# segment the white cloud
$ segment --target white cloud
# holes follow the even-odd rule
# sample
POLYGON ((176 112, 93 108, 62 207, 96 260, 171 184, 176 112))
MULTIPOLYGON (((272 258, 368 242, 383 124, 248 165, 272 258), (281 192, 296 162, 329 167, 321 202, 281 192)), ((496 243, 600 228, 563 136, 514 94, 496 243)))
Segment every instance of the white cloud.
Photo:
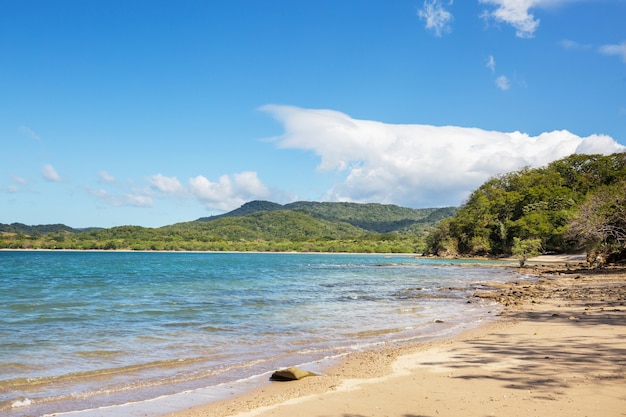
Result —
POLYGON ((112 206, 118 207, 122 206, 145 207, 153 207, 153 201, 149 196, 133 193, 129 193, 121 195, 114 195, 103 189, 98 189, 86 188, 89 194, 101 201, 112 206))
POLYGON ((42 175, 47 181, 54 182, 62 182, 62 179, 53 166, 49 164, 47 164, 43 166, 42 171, 42 175))
POLYGON ((17 193, 23 191, 21 186, 27 186, 28 182, 25 178, 14 175, 10 175, 10 179, 15 184, 11 184, 6 187, 7 188, 2 189, 9 193, 17 193))
POLYGON ((189 190, 192 195, 204 204, 207 208, 212 209, 225 211, 234 209, 251 200, 266 198, 269 196, 269 190, 260 180, 255 172, 243 172, 234 175, 232 179, 229 175, 224 175, 219 178, 218 182, 213 182, 201 175, 189 179, 189 190))
POLYGON ((588 50, 592 48, 592 45, 588 44, 582 44, 572 40, 568 39, 564 39, 560 41, 557 44, 566 49, 573 50, 588 50))
POLYGON ((167 177, 159 173, 149 178, 148 181, 151 185, 154 188, 161 192, 168 194, 175 194, 180 193, 185 191, 183 186, 176 177, 167 177))
POLYGON ((508 78, 506 76, 502 75, 502 76, 497 77, 495 81, 497 87, 502 90, 505 91, 510 89, 510 82, 508 78))
POLYGON ((487 62, 486 67, 490 69, 492 73, 495 73, 495 58, 491 55, 490 55, 487 62))
POLYGON ((111 183, 115 182, 115 177, 111 175, 106 171, 100 171, 99 173, 99 177, 101 181, 109 183, 111 183))
MULTIPOLYGON (((426 22, 426 28, 435 32, 436 36, 440 36, 445 32, 449 32, 451 29, 450 24, 453 19, 453 15, 443 8, 441 0, 425 0, 422 8, 418 10, 418 16, 426 22)), ((449 1, 448 5, 452 5, 452 1, 449 1)))
POLYGON ((540 21, 531 13, 530 9, 553 7, 575 2, 583 0, 479 0, 479 3, 485 4, 493 6, 493 9, 485 10, 482 16, 487 19, 492 19, 499 23, 503 23, 511 25, 516 31, 516 36, 522 38, 529 38, 533 37, 536 30, 539 25, 540 21))
POLYGON ((567 39, 562 39, 558 44, 564 48, 567 49, 577 49, 579 48, 579 44, 577 42, 567 39))
POLYGON ((534 33, 539 24, 539 20, 535 18, 533 14, 529 12, 529 9, 540 3, 540 0, 479 0, 479 3, 482 3, 495 6, 495 9, 484 12, 483 17, 508 24, 512 25, 516 30, 516 36, 523 38, 529 38, 534 36, 534 33))
POLYGON ((222 175, 217 182, 213 182, 204 176, 200 175, 189 179, 186 187, 175 177, 167 177, 161 174, 154 175, 147 180, 152 188, 168 196, 175 196, 196 199, 209 209, 224 211, 232 210, 251 200, 263 198, 267 198, 270 194, 269 190, 258 177, 256 172, 243 172, 232 175, 222 175))
POLYGON ((21 126, 17 129, 21 132, 38 141, 42 140, 41 139, 40 136, 36 134, 33 130, 26 126, 21 126))
POLYGON ((18 184, 25 185, 27 184, 27 180, 25 178, 13 175, 11 177, 12 181, 18 184))
POLYGON ((181 199, 194 199, 198 201, 208 209, 222 211, 228 211, 239 207, 250 200, 268 198, 270 193, 269 189, 264 185, 255 172, 243 172, 230 175, 222 175, 217 182, 213 182, 201 175, 189 179, 187 184, 183 184, 175 177, 168 177, 160 173, 146 178, 149 187, 143 188, 138 188, 129 183, 130 192, 125 194, 112 194, 104 189, 94 189, 87 187, 87 192, 94 197, 107 204, 114 206, 152 207, 154 203, 153 198, 162 198, 175 197, 181 199))
POLYGON ((121 197, 124 205, 128 205, 138 207, 153 207, 153 201, 150 197, 142 195, 134 194, 126 194, 121 197))
POLYGON ((603 54, 610 55, 616 55, 621 57, 624 62, 626 62, 626 41, 624 41, 620 44, 606 45, 600 47, 599 51, 603 54))
POLYGON ((267 197, 269 193, 269 189, 262 183, 258 177, 256 172, 246 171, 234 175, 235 179, 236 188, 239 194, 247 198, 252 197, 267 197))
POLYGON ((467 195, 491 176, 519 169, 525 166, 537 167, 574 153, 590 152, 607 154, 626 150, 609 136, 595 135, 583 138, 564 130, 549 132, 533 137, 519 132, 509 133, 451 126, 411 125, 397 125, 365 120, 354 119, 343 113, 331 110, 317 110, 286 106, 268 105, 261 108, 275 117, 284 126, 284 134, 275 139, 280 147, 309 150, 320 156, 319 169, 345 172, 345 180, 328 191, 325 199, 338 201, 376 202, 397 204, 413 207, 459 205, 467 195))

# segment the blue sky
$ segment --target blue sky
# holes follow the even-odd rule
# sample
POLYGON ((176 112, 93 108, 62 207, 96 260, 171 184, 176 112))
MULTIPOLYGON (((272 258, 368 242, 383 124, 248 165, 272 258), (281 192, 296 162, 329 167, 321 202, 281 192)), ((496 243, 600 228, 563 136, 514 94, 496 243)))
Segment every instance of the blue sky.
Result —
POLYGON ((228 211, 256 198, 282 203, 300 200, 392 203, 415 208, 460 205, 470 192, 491 176, 526 166, 540 166, 571 153, 609 153, 625 150, 626 127, 626 0, 344 0, 100 1, 0 0, 0 223, 66 224, 74 227, 132 225, 156 227, 228 211))

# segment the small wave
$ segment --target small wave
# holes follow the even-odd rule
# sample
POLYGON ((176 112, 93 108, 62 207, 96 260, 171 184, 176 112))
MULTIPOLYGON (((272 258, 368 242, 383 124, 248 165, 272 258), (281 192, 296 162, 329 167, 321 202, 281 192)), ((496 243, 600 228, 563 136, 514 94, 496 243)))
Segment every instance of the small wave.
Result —
POLYGON ((351 295, 343 296, 338 299, 341 301, 378 301, 382 298, 364 294, 362 295, 351 295))
POLYGON ((21 408, 29 406, 33 403, 32 402, 29 398, 24 397, 22 398, 21 398, 12 402, 11 404, 11 408, 21 408))
POLYGON ((390 328, 388 329, 383 329, 369 330, 357 332, 354 335, 359 338, 364 338, 375 337, 383 335, 397 333, 402 331, 406 329, 404 328, 390 328))
POLYGON ((224 328, 226 327, 212 326, 209 325, 207 326, 200 327, 200 331, 201 330, 209 332, 223 332, 232 331, 232 329, 224 328))
POLYGON ((396 310, 398 313, 405 314, 411 314, 416 316, 417 317, 421 316, 420 312, 421 313, 423 312, 424 308, 420 306, 421 307, 414 307, 400 308, 396 310))
POLYGON ((144 370, 159 368, 173 368, 204 361, 207 358, 188 358, 186 359, 178 358, 174 359, 163 360, 113 368, 107 368, 90 371, 78 372, 72 372, 60 375, 52 376, 45 376, 30 378, 26 377, 0 380, 0 390, 36 390, 40 387, 55 383, 84 381, 95 380, 101 380, 119 375, 125 375, 144 370))
POLYGON ((77 355, 82 357, 89 358, 108 357, 112 357, 122 355, 126 352, 115 350, 111 351, 107 350, 94 350, 92 351, 80 351, 76 352, 77 355))
POLYGON ((192 321, 190 322, 174 322, 164 323, 163 326, 166 327, 192 327, 199 326, 203 323, 197 322, 192 321))

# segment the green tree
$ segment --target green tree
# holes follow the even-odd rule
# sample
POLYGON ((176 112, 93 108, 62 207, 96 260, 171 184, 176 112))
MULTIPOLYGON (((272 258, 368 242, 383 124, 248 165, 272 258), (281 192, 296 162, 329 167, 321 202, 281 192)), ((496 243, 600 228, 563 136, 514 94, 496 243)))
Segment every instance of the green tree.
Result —
POLYGON ((514 237, 513 241, 512 252, 513 255, 519 262, 520 267, 524 267, 527 260, 532 257, 539 255, 541 246, 541 239, 521 239, 518 237, 514 237))
MULTIPOLYGON (((456 215, 430 232, 426 239, 426 253, 443 254, 448 243, 455 243, 460 255, 481 255, 486 254, 497 256, 511 254, 515 237, 524 240, 540 239, 543 251, 565 252, 574 248, 579 244, 566 235, 568 224, 587 195, 602 187, 613 187, 626 179, 626 152, 607 156, 597 155, 574 155, 552 163, 545 167, 536 169, 526 168, 489 179, 470 195, 466 203, 457 211, 456 215)), ((599 242, 605 242, 605 246, 619 246, 619 239, 614 236, 618 228, 612 227, 612 237, 595 239, 599 242)), ((584 239, 587 243, 595 240, 588 229, 584 239)), ((609 224, 619 225, 619 221, 612 219, 609 224)))
POLYGON ((567 231, 569 236, 587 249, 589 255, 587 260, 601 266, 611 254, 618 254, 626 251, 626 179, 616 184, 602 187, 588 196, 587 200, 581 205, 579 211, 570 223, 567 231))

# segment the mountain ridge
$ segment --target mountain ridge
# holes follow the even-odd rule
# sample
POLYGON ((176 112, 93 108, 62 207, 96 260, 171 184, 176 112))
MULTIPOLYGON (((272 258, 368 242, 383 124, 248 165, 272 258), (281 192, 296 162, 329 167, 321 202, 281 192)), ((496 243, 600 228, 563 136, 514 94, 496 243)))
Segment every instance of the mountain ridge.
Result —
MULTIPOLYGON (((317 219, 326 221, 347 223, 369 232, 380 233, 390 233, 397 232, 410 233, 412 227, 434 223, 451 216, 459 209, 455 207, 429 208, 414 209, 391 204, 371 203, 300 201, 283 204, 263 200, 252 200, 233 210, 219 215, 198 218, 189 222, 177 223, 182 224, 204 223, 231 217, 243 217, 261 212, 288 211, 303 213, 317 219)), ((9 224, 0 223, 0 232, 30 235, 65 232, 75 234, 116 228, 89 227, 83 228, 76 228, 63 224, 50 224, 28 225, 21 223, 16 222, 9 224)), ((173 224, 155 228, 136 226, 144 229, 163 229, 178 225, 173 224)))
POLYGON ((457 207, 414 209, 375 203, 296 202, 283 205, 255 199, 234 210, 220 215, 154 228, 135 226, 118 226, 110 228, 90 228, 83 231, 63 225, 48 225, 28 226, 21 224, 6 225, 0 224, 0 248, 36 249, 173 250, 223 251, 227 250, 252 251, 402 252, 418 253, 423 247, 425 237, 440 220, 455 214, 457 207))
POLYGON ((321 220, 345 222, 362 229, 375 233, 408 232, 417 225, 436 222, 444 218, 452 216, 457 211, 457 207, 429 208, 414 209, 391 204, 371 203, 298 201, 283 205, 263 200, 254 200, 244 204, 239 208, 226 213, 214 216, 197 218, 197 222, 207 222, 227 217, 241 217, 260 212, 267 212, 284 210, 304 213, 321 220))

